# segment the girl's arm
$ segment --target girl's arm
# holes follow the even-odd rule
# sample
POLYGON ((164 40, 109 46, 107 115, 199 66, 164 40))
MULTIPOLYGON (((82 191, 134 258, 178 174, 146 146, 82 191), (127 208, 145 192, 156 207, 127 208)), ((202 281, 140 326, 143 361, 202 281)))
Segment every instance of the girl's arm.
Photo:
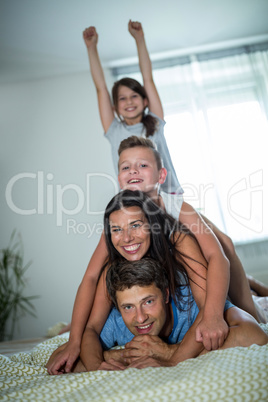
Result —
POLYGON ((107 88, 103 71, 100 61, 97 48, 98 36, 95 27, 90 27, 85 29, 83 33, 83 37, 87 48, 90 66, 91 74, 96 88, 98 100, 99 111, 102 124, 105 133, 107 132, 114 118, 113 107, 111 102, 109 93, 107 88))
POLYGON ((224 254, 220 244, 212 231, 205 223, 199 214, 188 204, 184 202, 183 203, 179 218, 180 222, 184 224, 195 236, 198 242, 207 263, 206 299, 203 308, 203 317, 196 329, 196 334, 197 340, 202 342, 207 350, 216 349, 221 347, 228 334, 228 327, 223 317, 223 312, 229 286, 229 262, 224 254))
POLYGON ((155 85, 153 78, 151 61, 149 55, 146 45, 145 41, 144 34, 141 23, 137 22, 134 22, 130 20, 128 24, 128 28, 130 33, 135 39, 137 48, 139 61, 140 69, 143 79, 144 86, 148 97, 149 105, 149 110, 163 120, 163 110, 160 98, 155 85))
POLYGON ((106 287, 106 270, 102 275, 98 283, 97 289, 92 310, 83 337, 81 347, 81 352, 80 357, 82 362, 88 371, 98 370, 101 364, 104 360, 103 351, 99 338, 99 336, 109 314, 111 307, 111 303, 108 297, 106 287))
POLYGON ((67 343, 65 348, 60 353, 56 355, 54 360, 50 361, 47 367, 50 374, 60 374, 63 368, 66 373, 70 372, 73 365, 79 355, 82 337, 93 303, 99 274, 108 254, 103 233, 101 238, 92 256, 82 281, 78 289, 73 310, 70 334, 69 342, 67 343))

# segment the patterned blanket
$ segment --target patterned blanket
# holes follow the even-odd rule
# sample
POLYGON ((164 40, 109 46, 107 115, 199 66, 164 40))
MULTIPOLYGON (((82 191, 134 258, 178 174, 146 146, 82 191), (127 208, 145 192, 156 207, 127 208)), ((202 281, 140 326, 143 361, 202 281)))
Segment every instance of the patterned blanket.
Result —
MULTIPOLYGON (((268 401, 268 345, 262 346, 253 345, 247 348, 238 347, 221 351, 214 351, 194 359, 190 359, 173 367, 148 368, 140 370, 136 369, 129 369, 122 371, 101 371, 53 376, 49 376, 44 366, 50 355, 56 348, 67 340, 68 335, 61 335, 48 340, 38 345, 29 352, 18 353, 9 357, 0 355, 0 401, 7 401, 84 401, 181 401, 268 401)), ((262 326, 268 334, 268 323, 262 326)))

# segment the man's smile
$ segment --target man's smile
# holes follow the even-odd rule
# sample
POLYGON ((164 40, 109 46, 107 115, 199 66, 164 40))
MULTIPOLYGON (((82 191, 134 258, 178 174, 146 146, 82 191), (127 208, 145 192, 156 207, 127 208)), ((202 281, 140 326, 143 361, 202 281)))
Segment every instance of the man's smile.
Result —
POLYGON ((150 332, 153 326, 154 322, 144 325, 135 326, 138 333, 141 334, 146 334, 150 332))

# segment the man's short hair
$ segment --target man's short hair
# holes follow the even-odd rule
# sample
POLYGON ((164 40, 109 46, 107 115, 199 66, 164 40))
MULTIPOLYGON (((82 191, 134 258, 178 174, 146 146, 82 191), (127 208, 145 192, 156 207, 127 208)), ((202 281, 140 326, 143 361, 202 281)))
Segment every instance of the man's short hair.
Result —
POLYGON ((151 149, 153 151, 156 161, 158 170, 159 170, 164 167, 163 166, 163 162, 160 154, 157 149, 155 144, 150 139, 136 136, 131 136, 121 141, 121 142, 119 146, 118 153, 119 157, 120 156, 122 152, 130 148, 138 147, 142 147, 151 149))
POLYGON ((131 288, 134 286, 146 287, 155 284, 155 286, 161 290, 164 300, 166 299, 166 290, 169 286, 166 272, 159 262, 151 258, 146 258, 136 261, 119 260, 111 265, 107 272, 106 279, 106 284, 109 295, 114 305, 118 308, 116 296, 116 292, 131 288))

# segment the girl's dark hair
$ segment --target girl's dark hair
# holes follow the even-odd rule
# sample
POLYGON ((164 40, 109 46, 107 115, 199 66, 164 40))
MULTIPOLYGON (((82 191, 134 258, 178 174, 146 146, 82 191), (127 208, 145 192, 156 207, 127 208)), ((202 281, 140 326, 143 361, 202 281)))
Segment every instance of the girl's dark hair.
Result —
MULTIPOLYGON (((117 114, 121 121, 121 118, 118 112, 118 91, 120 86, 125 86, 129 88, 138 94, 144 99, 148 99, 145 89, 137 80, 130 78, 126 77, 119 80, 114 83, 112 90, 112 97, 115 108, 117 114)), ((143 123, 146 133, 146 137, 153 136, 157 128, 158 122, 156 118, 151 115, 145 112, 146 107, 143 112, 143 114, 141 122, 143 123)))
POLYGON ((189 278, 187 272, 182 263, 183 262, 188 265, 185 259, 190 257, 178 252, 176 248, 176 244, 180 239, 181 235, 184 233, 194 237, 191 233, 172 217, 158 207, 152 199, 144 193, 140 191, 125 190, 116 195, 109 203, 106 208, 104 216, 104 224, 105 238, 109 256, 106 266, 110 266, 119 260, 124 260, 120 253, 114 248, 111 239, 110 216, 112 212, 126 208, 135 206, 140 208, 144 213, 150 229, 150 246, 146 256, 157 260, 166 271, 169 283, 170 293, 174 300, 180 300, 180 286, 189 286, 189 278), (179 233, 175 243, 173 241, 173 232, 179 233))

